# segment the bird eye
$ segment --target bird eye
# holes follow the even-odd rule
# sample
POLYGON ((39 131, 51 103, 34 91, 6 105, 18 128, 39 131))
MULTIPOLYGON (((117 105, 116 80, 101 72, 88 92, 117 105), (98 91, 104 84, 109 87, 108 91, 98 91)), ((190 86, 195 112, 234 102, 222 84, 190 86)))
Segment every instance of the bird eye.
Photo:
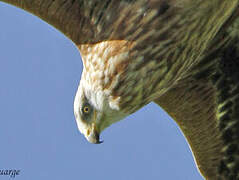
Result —
POLYGON ((86 106, 83 108, 83 112, 87 114, 88 112, 89 114, 90 108, 87 106, 86 106))
POLYGON ((91 117, 87 117, 93 113, 91 113, 92 109, 92 106, 90 104, 86 103, 84 104, 83 105, 81 109, 81 112, 83 116, 86 116, 83 118, 88 118, 86 117, 90 118, 91 117))

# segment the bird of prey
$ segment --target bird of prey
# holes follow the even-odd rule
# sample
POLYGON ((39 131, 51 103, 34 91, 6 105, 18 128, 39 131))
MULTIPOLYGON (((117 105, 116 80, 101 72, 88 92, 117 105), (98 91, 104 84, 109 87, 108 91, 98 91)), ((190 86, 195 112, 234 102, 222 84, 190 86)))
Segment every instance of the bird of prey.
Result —
POLYGON ((239 6, 239 0, 106 0, 0 0, 23 9, 39 17, 55 27, 69 37, 78 48, 82 56, 84 68, 74 103, 74 111, 79 131, 92 143, 101 143, 99 136, 104 129, 116 122, 135 112, 150 102, 155 102, 165 110, 177 123, 187 139, 195 159, 198 169, 207 180, 239 180, 239 6))

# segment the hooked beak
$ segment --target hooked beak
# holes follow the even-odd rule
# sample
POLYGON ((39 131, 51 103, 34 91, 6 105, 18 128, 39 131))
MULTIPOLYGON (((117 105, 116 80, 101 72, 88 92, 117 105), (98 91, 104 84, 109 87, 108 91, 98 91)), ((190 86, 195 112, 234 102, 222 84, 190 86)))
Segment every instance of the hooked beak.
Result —
POLYGON ((95 131, 91 131, 87 137, 86 135, 86 139, 91 143, 96 144, 100 144, 104 142, 102 141, 100 141, 99 133, 94 130, 95 131))
MULTIPOLYGON (((90 128, 87 132, 86 139, 91 143, 96 144, 100 144, 104 142, 102 141, 100 141, 100 137, 96 127, 96 125, 97 124, 93 123, 91 129, 90 128)), ((94 111, 94 122, 96 122, 96 119, 97 113, 98 112, 94 111)))

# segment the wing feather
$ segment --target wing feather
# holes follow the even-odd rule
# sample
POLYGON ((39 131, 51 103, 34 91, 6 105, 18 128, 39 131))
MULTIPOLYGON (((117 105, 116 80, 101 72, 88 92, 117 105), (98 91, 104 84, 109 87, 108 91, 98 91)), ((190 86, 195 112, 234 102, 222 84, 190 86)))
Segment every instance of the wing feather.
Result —
POLYGON ((62 32, 74 42, 74 43, 78 44, 85 41, 85 37, 92 38, 93 38, 93 32, 91 31, 90 24, 86 22, 83 27, 82 24, 85 19, 82 14, 82 7, 81 9, 82 4, 80 0, 0 0, 1 3, 1 1, 15 6, 25 10, 37 16, 42 19, 46 22, 52 25, 56 28, 62 32))
POLYGON ((211 177, 216 177, 217 171, 217 167, 222 156, 220 152, 223 147, 223 143, 220 137, 220 131, 217 126, 216 113, 216 106, 215 101, 216 97, 214 88, 208 84, 195 82, 191 82, 186 84, 176 87, 172 89, 164 95, 157 100, 155 102, 161 106, 177 123, 181 129, 187 139, 195 158, 198 167, 203 176, 210 180, 214 179, 211 177))
MULTIPOLYGON (((202 175, 209 180, 239 180, 239 140, 238 142, 239 134, 239 63, 238 39, 232 39, 228 35, 229 41, 223 43, 223 46, 219 46, 210 53, 197 65, 192 70, 192 74, 183 80, 182 80, 174 87, 158 99, 155 102, 168 112, 169 115, 177 122, 188 141, 195 158, 198 167, 202 175)), ((228 33, 221 33, 224 35, 228 33)))

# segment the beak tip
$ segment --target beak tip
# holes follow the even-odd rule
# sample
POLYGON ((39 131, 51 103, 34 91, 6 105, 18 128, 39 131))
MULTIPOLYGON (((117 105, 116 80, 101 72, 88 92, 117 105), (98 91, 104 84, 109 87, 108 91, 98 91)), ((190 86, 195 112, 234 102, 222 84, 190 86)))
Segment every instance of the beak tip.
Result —
POLYGON ((87 139, 88 141, 89 142, 93 144, 101 144, 105 141, 95 140, 91 140, 87 139))
POLYGON ((97 144, 101 144, 105 141, 98 141, 100 142, 96 143, 97 144))

